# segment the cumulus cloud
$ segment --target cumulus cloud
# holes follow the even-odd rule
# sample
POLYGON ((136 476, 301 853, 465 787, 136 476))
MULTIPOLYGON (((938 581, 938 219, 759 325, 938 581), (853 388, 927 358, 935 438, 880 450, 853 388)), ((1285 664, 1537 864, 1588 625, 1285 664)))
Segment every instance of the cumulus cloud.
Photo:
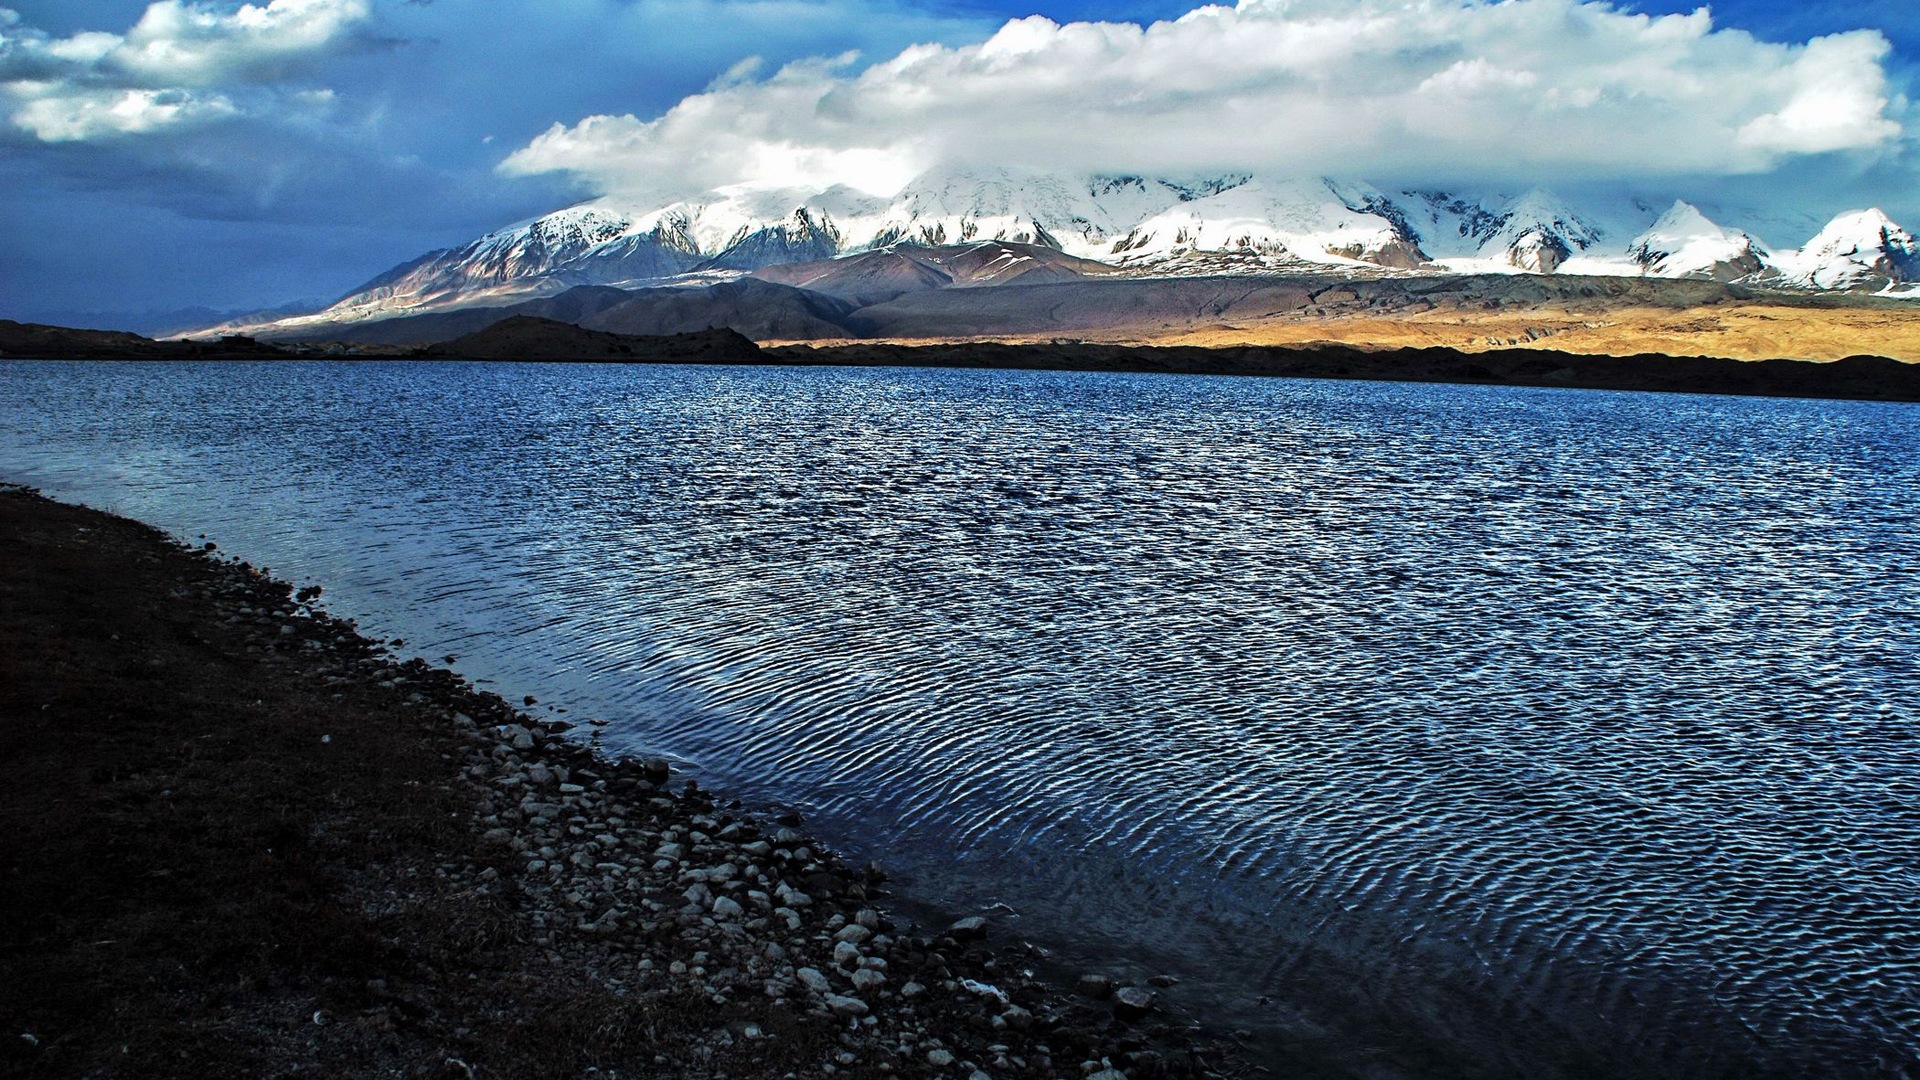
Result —
POLYGON ((1816 153, 1875 145, 1899 134, 1899 126, 1883 114, 1887 104, 1883 82, 1858 76, 1862 72, 1879 72, 1891 48, 1880 35, 1856 33, 1813 39, 1784 76, 1792 87, 1787 101, 1778 109, 1755 118, 1740 130, 1740 142, 1763 151, 1783 154, 1816 153))
POLYGON ((1218 170, 1395 177, 1575 178, 1753 174, 1803 156, 1884 148, 1902 134, 1885 66, 1890 46, 1878 31, 1858 31, 1783 45, 1715 26, 1708 10, 1651 18, 1596 0, 1244 0, 1236 7, 1207 6, 1151 26, 1016 19, 978 45, 917 45, 863 69, 852 56, 796 62, 762 78, 745 65, 652 119, 601 114, 547 130, 500 164, 506 175, 572 174, 607 192, 642 197, 684 196, 730 184, 822 186, 839 182, 886 195, 923 168, 958 161, 1093 171, 1188 175, 1218 170))
POLYGON ((143 134, 193 121, 223 118, 238 114, 238 109, 225 95, 174 90, 128 89, 101 89, 27 84, 18 94, 25 100, 13 114, 14 124, 46 142, 83 141, 113 134, 143 134))
POLYGON ((119 136, 135 136, 243 115, 326 107, 331 98, 311 89, 281 90, 277 84, 299 74, 305 65, 342 47, 370 17, 369 0, 272 0, 264 6, 245 4, 235 10, 179 0, 163 0, 149 5, 137 23, 124 33, 84 32, 59 39, 25 25, 15 11, 0 8, 0 99, 8 103, 7 117, 16 128, 45 143, 76 142, 119 136))

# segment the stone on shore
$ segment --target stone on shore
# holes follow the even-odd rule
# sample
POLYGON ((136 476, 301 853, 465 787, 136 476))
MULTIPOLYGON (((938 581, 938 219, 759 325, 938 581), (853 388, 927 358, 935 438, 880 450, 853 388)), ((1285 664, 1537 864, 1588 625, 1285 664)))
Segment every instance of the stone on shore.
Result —
POLYGON ((973 916, 960 919, 951 924, 948 931, 949 935, 961 942, 983 939, 987 933, 988 922, 984 917, 973 916))
POLYGON ((1133 1022, 1142 1019, 1152 1011, 1158 997, 1153 991, 1140 987, 1130 987, 1114 989, 1112 996, 1113 1009, 1116 1017, 1124 1021, 1133 1022))
POLYGON ((795 976, 802 985, 817 994, 825 995, 831 993, 831 984, 825 975, 818 970, 810 967, 803 967, 795 970, 795 976))
POLYGON ((837 1015, 853 1018, 861 1017, 867 1015, 870 1009, 866 1002, 856 997, 834 994, 829 994, 824 999, 826 1006, 837 1015))
POLYGON ((886 983, 886 976, 877 970, 865 967, 853 971, 850 981, 856 990, 867 991, 879 988, 886 983))

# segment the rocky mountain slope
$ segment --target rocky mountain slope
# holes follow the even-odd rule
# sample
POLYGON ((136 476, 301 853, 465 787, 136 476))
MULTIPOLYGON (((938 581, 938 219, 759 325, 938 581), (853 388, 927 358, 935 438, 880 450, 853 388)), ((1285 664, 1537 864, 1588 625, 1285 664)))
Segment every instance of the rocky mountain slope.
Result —
POLYGON ((346 336, 363 345, 412 347, 440 343, 482 330, 506 318, 523 316, 573 324, 588 330, 633 335, 680 335, 723 327, 756 340, 807 340, 853 336, 846 322, 857 306, 828 295, 750 277, 708 283, 627 290, 603 286, 580 286, 563 293, 497 306, 470 306, 358 323, 346 328, 315 324, 275 336, 282 341, 325 341, 346 336))
MULTIPOLYGON (((1111 337, 1145 340, 1171 334, 1356 317, 1419 318, 1430 314, 1658 309, 1678 311, 1738 301, 1751 289, 1715 281, 1527 275, 1409 275, 1354 278, 1322 266, 1315 272, 1221 276, 1134 276, 1103 267, 1101 274, 1077 275, 1070 256, 1022 256, 1033 246, 992 242, 934 249, 903 248, 766 269, 760 273, 802 283, 804 287, 754 277, 627 290, 604 286, 580 286, 563 293, 502 306, 468 307, 361 323, 346 329, 361 345, 411 347, 447 341, 492 325, 503 318, 525 316, 573 324, 592 331, 667 336, 727 327, 758 341, 806 341, 867 338, 901 339, 1111 337)), ((338 338, 341 329, 322 326, 275 340, 316 342, 338 338)))
POLYGON ((1070 256, 1054 248, 1028 243, 994 240, 968 244, 932 246, 895 245, 842 257, 769 266, 757 270, 752 276, 836 297, 860 306, 886 301, 908 293, 951 288, 975 288, 1056 283, 1116 275, 1114 268, 1097 261, 1070 256))

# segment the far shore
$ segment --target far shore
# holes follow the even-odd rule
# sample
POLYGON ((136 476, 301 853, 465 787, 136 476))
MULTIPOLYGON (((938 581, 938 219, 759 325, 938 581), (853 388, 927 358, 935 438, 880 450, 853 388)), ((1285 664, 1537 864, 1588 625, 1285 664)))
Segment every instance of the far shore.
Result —
POLYGON ((1116 344, 1067 339, 1009 342, 983 340, 949 343, 850 342, 762 345, 725 328, 667 336, 617 335, 533 316, 513 316, 466 336, 423 348, 364 347, 340 343, 280 345, 237 336, 209 341, 157 341, 125 333, 75 330, 0 321, 0 359, 153 360, 517 361, 536 362, 659 363, 1092 371, 1463 384, 1911 402, 1920 401, 1920 364, 1867 354, 1826 361, 1642 354, 1621 356, 1530 347, 1468 351, 1445 347, 1377 347, 1334 341, 1262 345, 1116 344))

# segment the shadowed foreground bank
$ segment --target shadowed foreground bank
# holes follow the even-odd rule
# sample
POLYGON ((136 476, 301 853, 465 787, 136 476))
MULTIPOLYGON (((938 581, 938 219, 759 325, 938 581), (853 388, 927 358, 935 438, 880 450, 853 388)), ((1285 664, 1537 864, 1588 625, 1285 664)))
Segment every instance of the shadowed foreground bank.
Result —
POLYGON ((0 1018, 0 1073, 8 1076, 187 1077, 971 1076, 1036 1077, 1218 1075, 1222 1058, 1137 988, 1066 998, 1026 975, 1023 947, 976 918, 926 930, 890 913, 878 870, 854 870, 792 830, 667 776, 663 762, 604 761, 505 703, 420 660, 401 662, 263 571, 181 547, 141 524, 4 488, 0 503, 0 758, 10 766, 0 793, 0 1018))

